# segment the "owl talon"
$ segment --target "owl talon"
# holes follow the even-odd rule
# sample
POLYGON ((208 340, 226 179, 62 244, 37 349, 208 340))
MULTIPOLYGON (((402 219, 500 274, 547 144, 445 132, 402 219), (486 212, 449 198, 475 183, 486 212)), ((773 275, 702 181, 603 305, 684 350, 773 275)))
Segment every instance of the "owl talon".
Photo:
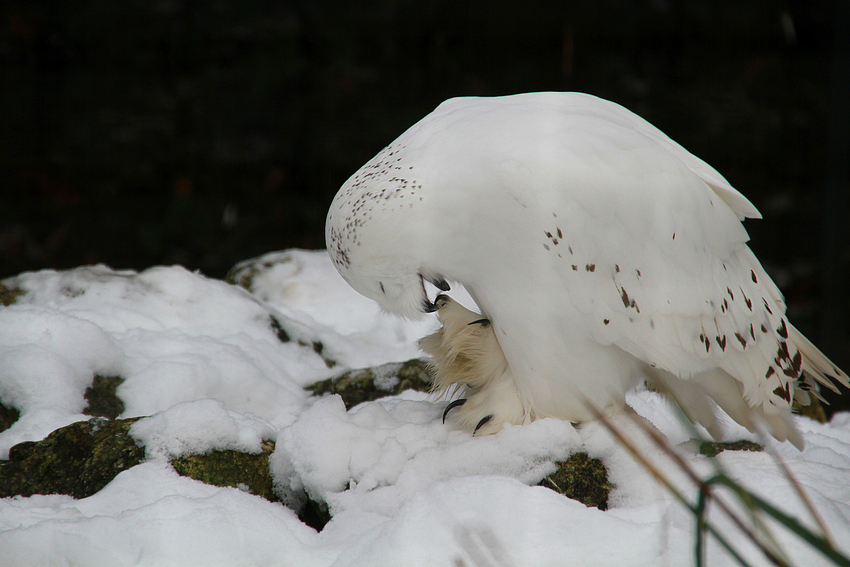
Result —
POLYGON ((448 404, 444 411, 442 421, 445 425, 447 415, 450 410, 456 407, 462 406, 468 400, 464 399, 458 399, 453 401, 448 404))
POLYGON ((479 421, 473 432, 473 435, 483 426, 494 418, 493 417, 492 415, 487 415, 479 421))

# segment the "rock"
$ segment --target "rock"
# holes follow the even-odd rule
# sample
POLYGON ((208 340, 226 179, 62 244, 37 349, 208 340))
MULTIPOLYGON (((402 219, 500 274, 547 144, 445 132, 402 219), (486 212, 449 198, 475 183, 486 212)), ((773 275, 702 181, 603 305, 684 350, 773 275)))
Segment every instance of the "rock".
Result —
MULTIPOLYGON (((98 417, 87 421, 81 421, 56 430, 42 441, 21 443, 11 448, 9 460, 0 462, 0 498, 41 494, 65 494, 78 498, 85 498, 98 492, 120 473, 144 461, 146 449, 138 446, 129 434, 130 426, 142 417, 112 420, 98 417)), ((276 447, 272 441, 263 441, 261 453, 249 454, 230 450, 216 451, 203 455, 191 455, 173 459, 171 463, 178 474, 215 486, 234 487, 274 502, 280 502, 280 498, 274 493, 268 458, 276 447)), ((327 505, 310 500, 305 493, 299 502, 296 512, 302 521, 320 531, 330 519, 327 505)), ((94 387, 112 391, 121 380, 114 377, 101 377, 94 387)), ((0 405, 0 420, 4 420, 4 413, 13 414, 17 420, 17 411, 0 405)), ((108 403, 104 412, 114 413, 115 407, 108 403)))
POLYGON ((707 441, 700 443, 699 453, 709 457, 713 457, 726 450, 735 451, 749 451, 760 452, 765 449, 762 445, 749 441, 743 440, 732 442, 719 442, 707 441))
MULTIPOLYGON (((224 487, 235 487, 273 502, 282 502, 274 491, 273 482, 269 466, 269 458, 275 448, 275 442, 265 440, 262 444, 261 454, 248 454, 230 450, 216 451, 203 455, 193 455, 172 459, 171 464, 179 474, 212 485, 224 487)), ((320 532, 331 518, 326 504, 312 500, 303 491, 294 501, 283 504, 294 509, 301 521, 320 532)))
MULTIPOLYGON (((322 358, 328 368, 334 367, 337 363, 323 354, 324 348, 324 344, 320 341, 314 340, 310 341, 299 339, 297 342, 300 346, 312 348, 312 350, 322 358)), ((284 343, 290 342, 292 338, 290 334, 281 323, 279 318, 270 314, 270 324, 278 339, 284 343)))
POLYGON ((558 462, 558 470, 544 478, 538 485, 549 488, 567 497, 580 502, 589 507, 596 507, 601 510, 606 510, 609 492, 613 487, 608 481, 606 468, 600 460, 591 458, 584 452, 574 453, 566 462, 558 462))
POLYGON ((14 407, 4 405, 0 400, 0 433, 11 427, 20 417, 20 413, 18 409, 14 407))
POLYGON ((795 400, 792 408, 793 412, 818 422, 819 423, 828 423, 828 418, 824 406, 818 398, 814 396, 810 396, 810 404, 804 405, 795 400))
POLYGON ((269 458, 276 445, 271 441, 263 441, 261 453, 251 454, 229 450, 215 451, 202 455, 191 455, 172 459, 171 464, 179 474, 212 485, 223 487, 235 487, 272 501, 279 501, 272 488, 272 480, 269 468, 269 458))
POLYGON ((25 291, 15 288, 10 288, 0 283, 0 304, 4 306, 12 305, 16 302, 18 297, 25 295, 25 291))
POLYGON ((67 494, 79 499, 93 495, 109 483, 117 474, 142 462, 145 455, 144 449, 137 446, 128 433, 130 426, 140 418, 116 420, 96 419, 78 422, 57 430, 41 441, 20 443, 11 448, 8 461, 0 462, 0 497, 29 496, 36 494, 67 494))
POLYGON ((84 414, 96 417, 102 417, 114 419, 124 412, 125 407, 124 403, 117 395, 117 388, 124 382, 124 378, 117 376, 107 376, 95 375, 91 386, 87 388, 84 394, 85 399, 89 402, 87 408, 83 410, 84 414))
POLYGON ((373 401, 387 396, 396 395, 408 389, 427 392, 431 390, 432 378, 427 362, 419 359, 412 359, 402 363, 393 363, 371 368, 348 371, 336 377, 315 383, 305 388, 318 396, 329 394, 340 394, 345 404, 347 410, 361 403, 367 401, 373 401))

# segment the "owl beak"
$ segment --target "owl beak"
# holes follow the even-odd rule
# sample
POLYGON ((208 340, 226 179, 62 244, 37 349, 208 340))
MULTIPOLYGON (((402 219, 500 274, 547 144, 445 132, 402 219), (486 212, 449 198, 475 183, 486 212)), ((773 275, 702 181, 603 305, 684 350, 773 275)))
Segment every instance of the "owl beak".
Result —
POLYGON ((423 313, 430 313, 437 312, 438 308, 436 304, 432 302, 426 296, 423 298, 422 309, 423 313))
POLYGON ((441 291, 444 292, 450 291, 450 286, 443 277, 435 276, 430 276, 426 277, 424 276, 420 276, 424 279, 433 285, 441 291))

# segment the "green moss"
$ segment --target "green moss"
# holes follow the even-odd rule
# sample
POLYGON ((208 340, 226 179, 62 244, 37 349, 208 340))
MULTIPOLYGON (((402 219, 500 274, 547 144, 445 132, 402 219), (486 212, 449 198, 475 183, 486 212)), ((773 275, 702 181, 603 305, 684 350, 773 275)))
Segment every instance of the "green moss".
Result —
POLYGON ((283 343, 287 343, 291 341, 291 337, 283 327, 278 319, 272 315, 270 315, 270 323, 272 328, 279 340, 283 343))
POLYGON ((0 303, 4 306, 12 305, 16 302, 18 297, 26 294, 26 292, 22 290, 15 288, 9 288, 2 284, 0 284, 0 303))
POLYGON ((272 481, 269 465, 269 458, 276 445, 270 441, 263 441, 261 453, 251 454, 229 450, 215 451, 202 455, 191 455, 172 459, 171 464, 179 474, 215 486, 240 488, 272 501, 279 501, 272 489, 272 481))
MULTIPOLYGON (((297 340, 298 344, 303 347, 311 348, 317 354, 322 358, 328 368, 336 366, 337 362, 324 355, 324 344, 320 341, 313 341, 309 343, 302 340, 297 340)), ((283 326, 278 318, 270 314, 270 324, 272 329, 279 340, 283 343, 287 343, 292 341, 292 337, 283 326)))
POLYGON ((86 415, 114 419, 124 412, 125 408, 124 402, 117 396, 117 388, 124 382, 124 378, 117 376, 107 376, 95 375, 93 381, 92 385, 87 388, 84 395, 89 405, 82 411, 86 415))
POLYGON ((323 354, 324 348, 324 344, 319 341, 312 341, 308 346, 308 343, 299 340, 298 344, 305 347, 310 346, 314 352, 320 356, 323 360, 328 368, 333 368, 337 363, 323 354))
POLYGON ((558 462, 558 470, 543 479, 538 485, 549 488, 567 497, 578 501, 589 507, 596 507, 602 510, 607 510, 608 496, 610 491, 613 486, 608 482, 607 471, 600 459, 593 459, 583 452, 573 454, 566 462, 558 462))
POLYGON ((56 430, 43 440, 36 442, 25 442, 11 448, 8 462, 0 462, 0 497, 25 496, 36 494, 67 494, 77 498, 85 498, 99 491, 119 473, 143 461, 145 454, 144 448, 138 447, 128 433, 130 426, 140 418, 113 421, 97 418, 87 421, 78 422, 56 430))
POLYGON ((275 261, 264 259, 265 255, 260 257, 240 262, 229 270, 225 277, 225 282, 242 287, 253 294, 253 281, 257 276, 266 272, 273 268, 279 263, 285 263, 291 261, 288 257, 279 261, 275 261))
POLYGON ((820 423, 827 423, 828 419, 824 408, 821 402, 817 398, 810 394, 810 405, 803 405, 795 400, 793 407, 793 412, 814 420, 820 423))
POLYGON ((342 397, 347 410, 365 401, 372 401, 384 397, 398 394, 405 390, 412 389, 420 391, 430 391, 432 377, 425 361, 418 359, 413 359, 403 363, 394 363, 372 368, 355 370, 346 372, 337 377, 318 382, 306 387, 316 395, 338 394, 342 397))
POLYGON ((748 451, 761 452, 765 448, 761 445, 750 441, 742 440, 734 442, 718 442, 706 441, 700 444, 699 454, 705 455, 709 457, 713 457, 726 450, 735 451, 748 451))
MULTIPOLYGON (((276 447, 273 441, 263 441, 260 454, 248 454, 230 450, 214 451, 204 455, 192 455, 172 459, 171 464, 179 474, 214 486, 239 488, 270 501, 281 502, 280 498, 275 494, 268 460, 276 447)), ((331 517, 326 503, 311 500, 303 491, 293 501, 288 503, 294 510, 301 521, 319 531, 330 521, 331 517)))
POLYGON ((20 417, 20 413, 18 409, 11 406, 7 406, 0 402, 0 433, 10 428, 20 417))

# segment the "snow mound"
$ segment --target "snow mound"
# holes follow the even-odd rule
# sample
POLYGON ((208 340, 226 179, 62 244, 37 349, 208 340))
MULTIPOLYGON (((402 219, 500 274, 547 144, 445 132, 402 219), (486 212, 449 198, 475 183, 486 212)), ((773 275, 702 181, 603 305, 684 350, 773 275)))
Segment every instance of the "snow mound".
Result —
MULTIPOLYGON (((236 269, 235 278, 252 291, 176 267, 156 267, 139 273, 98 266, 21 274, 2 283, 28 292, 12 306, 0 308, 0 401, 19 410, 21 419, 0 434, 0 459, 18 442, 41 439, 56 428, 87 418, 85 392, 96 375, 123 377, 117 393, 126 406, 122 417, 148 416, 133 424, 132 433, 147 449, 148 461, 121 473, 101 491, 80 501, 63 495, 0 498, 0 567, 31 565, 209 565, 386 566, 449 565, 693 565, 694 520, 598 422, 575 427, 551 418, 523 426, 507 426, 493 436, 474 437, 440 422, 446 402, 413 390, 346 409, 339 396, 311 397, 303 387, 355 368, 398 362, 420 355, 414 341, 437 327, 433 318, 413 323, 390 318, 348 288, 333 269, 326 253, 290 250, 254 260, 236 269), (269 464, 281 497, 305 493, 327 504, 333 517, 320 533, 302 523, 291 509, 237 489, 210 486, 178 475, 167 462, 173 456, 227 449, 256 453, 265 439, 277 442, 269 464), (605 513, 534 485, 561 461, 580 449, 605 463, 613 487, 605 513)), ((850 415, 843 414, 824 424, 798 418, 807 446, 802 454, 786 443, 767 441, 769 450, 781 456, 821 514, 842 552, 850 553, 850 415)), ((814 523, 769 453, 726 452, 716 458, 730 476, 809 526, 814 523)), ((652 391, 630 392, 628 403, 678 445, 690 436, 669 405, 652 391)), ((641 437, 629 416, 615 416, 614 421, 684 494, 695 500, 696 490, 659 449, 641 437)), ((820 554, 769 519, 766 523, 791 565, 830 565, 820 554)), ((710 506, 709 519, 735 542, 752 566, 769 564, 719 511, 710 506)), ((714 463, 682 446, 682 456, 700 475, 712 475, 714 463)), ((734 564, 711 537, 707 552, 710 565, 734 564)), ((729 438, 740 438, 742 430, 730 427, 729 438)))

